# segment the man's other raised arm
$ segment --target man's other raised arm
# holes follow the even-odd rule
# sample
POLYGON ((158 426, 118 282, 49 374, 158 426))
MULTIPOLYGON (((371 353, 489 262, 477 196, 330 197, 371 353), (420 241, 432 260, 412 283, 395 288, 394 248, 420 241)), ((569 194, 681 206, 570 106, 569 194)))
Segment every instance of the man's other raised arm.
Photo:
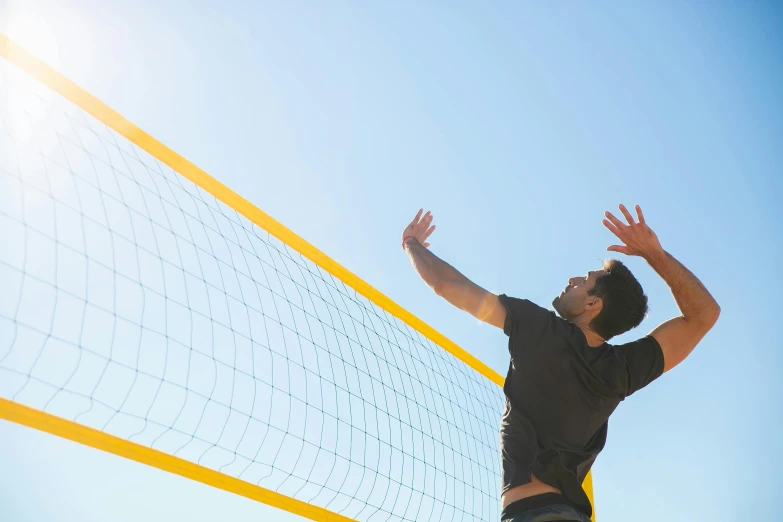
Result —
POLYGON ((666 251, 662 251, 648 257, 647 261, 669 286, 682 315, 671 319, 658 326, 650 333, 660 344, 664 353, 664 372, 673 368, 686 358, 717 321, 720 314, 720 307, 698 278, 666 251))
POLYGON ((661 324, 650 333, 660 344, 664 357, 664 373, 683 361, 692 351, 717 321, 720 314, 720 306, 696 276, 662 248, 656 235, 646 224, 640 207, 636 206, 638 224, 624 206, 620 204, 620 209, 627 221, 627 225, 607 211, 604 225, 618 237, 625 245, 611 245, 607 250, 643 257, 664 280, 670 288, 682 314, 661 324))

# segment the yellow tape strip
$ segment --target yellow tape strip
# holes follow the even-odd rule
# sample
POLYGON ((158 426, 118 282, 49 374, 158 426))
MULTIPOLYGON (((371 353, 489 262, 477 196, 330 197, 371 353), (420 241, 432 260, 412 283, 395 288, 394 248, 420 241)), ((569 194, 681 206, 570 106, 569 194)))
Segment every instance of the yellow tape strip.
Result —
POLYGON ((187 478, 276 507, 312 520, 336 522, 351 522, 354 520, 325 509, 298 500, 171 455, 41 411, 4 399, 0 398, 0 418, 48 433, 187 478))
MULTIPOLYGON (((48 65, 29 53, 6 36, 0 32, 0 55, 93 116, 180 174, 292 248, 381 308, 395 316, 499 386, 503 386, 504 378, 481 361, 392 300, 257 207, 189 161, 164 145, 118 113, 48 65)), ((584 484, 591 501, 593 497, 591 476, 589 473, 584 484)))

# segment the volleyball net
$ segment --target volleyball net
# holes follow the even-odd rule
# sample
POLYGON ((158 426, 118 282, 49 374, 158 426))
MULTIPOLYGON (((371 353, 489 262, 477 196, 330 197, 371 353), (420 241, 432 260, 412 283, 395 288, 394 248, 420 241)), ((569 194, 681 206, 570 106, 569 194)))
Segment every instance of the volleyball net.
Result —
POLYGON ((0 416, 263 501, 313 519, 385 521, 458 520, 499 520, 499 419, 504 404, 500 376, 256 208, 0 35, 0 162, 0 376, 0 416))

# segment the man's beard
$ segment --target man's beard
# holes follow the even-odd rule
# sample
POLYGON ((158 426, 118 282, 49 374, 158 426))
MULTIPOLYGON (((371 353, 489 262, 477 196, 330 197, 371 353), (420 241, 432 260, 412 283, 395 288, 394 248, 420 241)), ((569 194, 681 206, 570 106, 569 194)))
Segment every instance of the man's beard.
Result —
POLYGON ((552 305, 555 310, 563 319, 570 320, 571 314, 569 313, 567 303, 562 302, 565 295, 561 295, 554 298, 552 305))
POLYGON ((562 296, 557 296, 552 300, 552 305, 556 312, 562 317, 563 317, 563 315, 561 307, 562 302, 561 300, 562 296))

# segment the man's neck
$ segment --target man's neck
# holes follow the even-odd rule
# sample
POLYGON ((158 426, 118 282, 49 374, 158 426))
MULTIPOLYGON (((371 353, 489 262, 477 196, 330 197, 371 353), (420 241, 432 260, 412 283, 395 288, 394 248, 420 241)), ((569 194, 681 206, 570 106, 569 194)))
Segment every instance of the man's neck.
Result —
POLYGON ((588 326, 586 325, 576 324, 582 331, 586 339, 587 343, 589 347, 594 348, 598 347, 604 344, 606 341, 599 335, 588 326))

